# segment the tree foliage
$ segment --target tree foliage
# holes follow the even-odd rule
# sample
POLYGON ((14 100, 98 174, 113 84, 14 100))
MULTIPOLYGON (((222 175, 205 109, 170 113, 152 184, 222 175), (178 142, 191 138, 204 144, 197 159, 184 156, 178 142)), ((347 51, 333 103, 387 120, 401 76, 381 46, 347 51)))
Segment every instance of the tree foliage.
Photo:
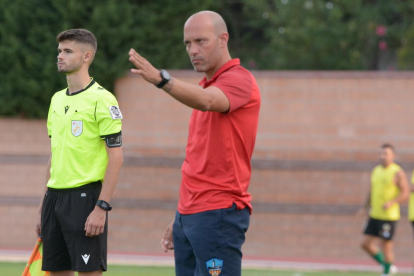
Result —
POLYGON ((0 0, 0 116, 45 117, 52 95, 66 86, 66 78, 56 72, 56 35, 64 30, 74 28, 86 28, 93 32, 98 40, 98 52, 91 69, 91 75, 107 89, 112 90, 114 81, 127 72, 131 65, 128 61, 129 48, 135 48, 158 68, 175 69, 190 69, 191 65, 182 43, 183 35, 183 24, 190 15, 198 11, 207 9, 219 12, 227 22, 230 35, 230 51, 233 57, 240 57, 244 66, 251 69, 268 70, 355 70, 414 69, 414 1, 396 0, 235 0, 189 0, 185 1, 167 0, 82 0, 0 0))
MULTIPOLYGON (((238 48, 240 55, 248 59, 259 69, 273 70, 277 69, 292 70, 366 70, 395 69, 402 68, 394 57, 396 52, 402 47, 402 39, 410 28, 414 28, 413 20, 414 12, 414 2, 401 0, 388 1, 384 0, 273 0, 259 0, 253 1, 243 0, 242 11, 244 20, 240 20, 236 23, 236 28, 241 35, 238 44, 246 47, 238 48)), ((414 58, 407 62, 414 63, 414 58)))
POLYGON ((98 1, 90 0, 77 1, 57 0, 0 0, 0 77, 0 116, 17 116, 38 118, 46 116, 52 95, 67 86, 65 77, 58 74, 56 69, 57 49, 56 36, 63 30, 75 28, 85 28, 94 33, 98 41, 98 51, 90 70, 91 75, 103 86, 112 91, 116 79, 123 75, 132 67, 128 60, 128 50, 133 47, 150 60, 157 68, 189 68, 190 64, 182 42, 183 23, 194 11, 214 8, 213 1, 204 1, 188 0, 181 3, 171 0, 156 0, 127 1, 105 0, 98 1))

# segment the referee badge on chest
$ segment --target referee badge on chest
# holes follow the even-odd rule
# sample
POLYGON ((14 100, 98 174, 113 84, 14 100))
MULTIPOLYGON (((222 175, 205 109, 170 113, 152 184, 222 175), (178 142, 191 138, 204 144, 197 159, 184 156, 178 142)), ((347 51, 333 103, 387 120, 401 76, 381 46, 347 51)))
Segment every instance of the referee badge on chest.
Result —
POLYGON ((76 137, 80 136, 82 134, 83 130, 83 121, 76 120, 72 120, 71 129, 72 130, 72 134, 76 137))

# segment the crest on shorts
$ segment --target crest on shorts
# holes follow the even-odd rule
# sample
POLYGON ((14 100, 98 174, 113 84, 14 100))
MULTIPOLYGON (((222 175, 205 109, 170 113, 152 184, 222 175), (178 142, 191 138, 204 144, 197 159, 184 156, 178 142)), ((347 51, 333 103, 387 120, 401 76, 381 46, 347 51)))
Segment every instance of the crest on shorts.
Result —
POLYGON ((72 121, 71 128, 72 134, 76 137, 80 136, 82 134, 83 130, 83 121, 73 120, 72 121))
POLYGON ((114 120, 119 119, 123 119, 122 113, 121 112, 119 108, 120 107, 113 105, 115 106, 109 106, 109 110, 112 118, 114 120))
POLYGON ((381 234, 383 238, 389 238, 390 236, 391 225, 387 223, 384 223, 382 226, 382 232, 381 234))
POLYGON ((223 260, 222 260, 215 258, 206 262, 207 269, 210 275, 214 276, 218 276, 221 272, 223 265, 223 260))

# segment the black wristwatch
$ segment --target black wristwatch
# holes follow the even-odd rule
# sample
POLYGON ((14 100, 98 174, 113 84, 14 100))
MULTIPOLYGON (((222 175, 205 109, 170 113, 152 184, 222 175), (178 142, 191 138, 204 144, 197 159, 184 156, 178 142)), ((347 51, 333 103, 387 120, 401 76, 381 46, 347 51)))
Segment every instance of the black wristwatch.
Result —
POLYGON ((161 88, 170 81, 171 77, 169 73, 165 70, 160 70, 160 75, 162 79, 162 81, 158 84, 154 85, 158 88, 161 88))
POLYGON ((103 200, 98 200, 96 203, 97 206, 106 211, 111 211, 112 209, 112 208, 109 204, 109 203, 103 200))

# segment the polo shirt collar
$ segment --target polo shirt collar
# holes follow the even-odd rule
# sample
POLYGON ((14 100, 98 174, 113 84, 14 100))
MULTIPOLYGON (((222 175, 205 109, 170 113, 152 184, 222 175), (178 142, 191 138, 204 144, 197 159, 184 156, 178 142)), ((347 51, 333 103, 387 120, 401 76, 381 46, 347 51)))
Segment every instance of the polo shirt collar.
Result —
POLYGON ((208 82, 206 77, 204 77, 199 83, 199 85, 204 87, 209 84, 215 81, 222 73, 226 71, 232 67, 237 66, 235 65, 240 65, 240 59, 238 58, 234 58, 236 59, 232 59, 227 62, 221 67, 219 69, 208 82))

